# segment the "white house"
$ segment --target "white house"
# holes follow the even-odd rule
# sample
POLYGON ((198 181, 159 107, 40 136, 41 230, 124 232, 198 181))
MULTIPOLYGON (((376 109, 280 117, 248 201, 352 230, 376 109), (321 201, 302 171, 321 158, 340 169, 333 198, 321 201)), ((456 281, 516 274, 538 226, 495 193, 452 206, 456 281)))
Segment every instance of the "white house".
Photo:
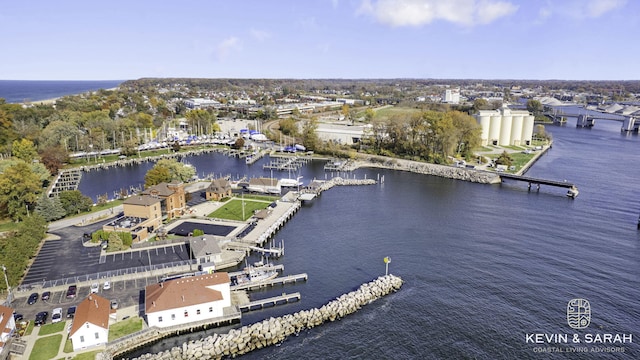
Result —
POLYGON ((87 298, 82 301, 77 307, 69 335, 73 345, 74 351, 94 346, 102 345, 108 343, 109 321, 111 312, 110 301, 96 294, 90 294, 87 298))
POLYGON ((224 308, 231 306, 230 279, 228 273, 221 272, 166 281, 150 285, 145 288, 145 310, 148 326, 166 327, 217 318, 224 316, 224 308))
POLYGON ((13 315, 13 309, 5 306, 0 305, 0 352, 2 351, 6 343, 15 331, 16 325, 13 315))

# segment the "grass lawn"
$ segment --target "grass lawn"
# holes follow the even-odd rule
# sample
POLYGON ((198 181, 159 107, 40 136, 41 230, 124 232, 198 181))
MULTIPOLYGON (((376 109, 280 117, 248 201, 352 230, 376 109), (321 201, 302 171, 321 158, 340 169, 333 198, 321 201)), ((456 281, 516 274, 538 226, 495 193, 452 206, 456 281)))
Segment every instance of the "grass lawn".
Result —
POLYGON ((29 360, 48 360, 53 358, 57 356, 60 344, 62 340, 62 335, 60 334, 40 338, 36 341, 34 345, 34 349, 39 349, 36 351, 32 351, 29 357, 29 360))
POLYGON ((65 353, 71 353, 75 350, 73 350, 73 346, 72 342, 70 338, 67 338, 63 351, 65 353))
POLYGON ((93 351, 87 352, 78 354, 77 356, 73 357, 73 360, 94 360, 97 353, 98 354, 102 350, 95 350, 93 351))
POLYGON ((244 201, 240 199, 233 199, 223 205, 215 211, 207 216, 211 217, 223 219, 245 221, 254 214, 254 210, 259 210, 264 209, 269 206, 270 202, 249 200, 245 197, 244 201), (243 209, 243 204, 244 203, 244 212, 243 209))
POLYGON ((25 335, 29 335, 31 334, 33 330, 35 325, 34 326, 34 321, 29 321, 27 328, 25 332, 25 335))
POLYGON ((66 324, 67 323, 62 321, 57 323, 44 325, 40 328, 39 334, 40 336, 47 335, 59 332, 63 330, 64 330, 66 324))
POLYGON ((109 342, 124 336, 142 330, 142 320, 139 316, 122 321, 118 322, 114 324, 109 327, 109 333, 108 340, 109 342))

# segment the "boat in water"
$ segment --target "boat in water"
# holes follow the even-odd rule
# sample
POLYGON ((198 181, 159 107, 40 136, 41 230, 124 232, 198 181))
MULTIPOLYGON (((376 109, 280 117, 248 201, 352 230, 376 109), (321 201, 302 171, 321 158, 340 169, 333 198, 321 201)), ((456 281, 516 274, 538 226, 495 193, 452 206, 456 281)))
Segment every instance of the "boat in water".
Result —
POLYGON ((291 178, 281 178, 279 181, 280 186, 283 187, 298 187, 303 185, 302 181, 300 180, 303 176, 299 176, 295 179, 291 178))
POLYGON ((250 266, 245 268, 243 274, 239 275, 235 277, 235 284, 238 285, 250 284, 272 279, 276 278, 278 276, 278 272, 275 268, 271 268, 270 264, 259 266, 250 266))
POLYGON ((576 198, 577 197, 579 193, 578 189, 574 186, 572 186, 567 192, 567 197, 574 198, 576 198))

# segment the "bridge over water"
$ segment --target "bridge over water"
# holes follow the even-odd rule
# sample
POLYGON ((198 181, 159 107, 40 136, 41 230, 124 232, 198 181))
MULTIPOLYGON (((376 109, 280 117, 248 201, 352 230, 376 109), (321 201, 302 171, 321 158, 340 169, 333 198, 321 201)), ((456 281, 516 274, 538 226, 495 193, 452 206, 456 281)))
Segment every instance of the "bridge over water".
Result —
POLYGON ((566 113, 562 111, 548 111, 543 113, 552 119, 556 123, 562 123, 566 121, 566 118, 577 118, 576 127, 594 127, 596 119, 600 120, 615 121, 622 122, 621 131, 634 132, 638 132, 640 127, 640 119, 633 116, 613 114, 591 110, 585 110, 587 113, 578 114, 566 113))

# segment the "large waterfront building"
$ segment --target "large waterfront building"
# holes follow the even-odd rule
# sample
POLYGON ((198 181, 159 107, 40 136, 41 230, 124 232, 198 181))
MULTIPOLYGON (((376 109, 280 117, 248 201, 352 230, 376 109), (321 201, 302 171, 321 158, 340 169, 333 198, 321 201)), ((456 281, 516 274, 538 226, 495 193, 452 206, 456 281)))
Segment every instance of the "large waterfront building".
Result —
POLYGON ((534 127, 534 116, 525 110, 515 110, 504 107, 497 110, 480 110, 474 116, 481 126, 481 145, 485 146, 490 144, 502 146, 519 146, 530 145, 532 139, 534 127))
POLYGON ((171 280, 149 285, 145 289, 145 314, 149 327, 166 327, 194 322, 209 320, 224 316, 224 309, 231 306, 230 279, 226 272, 215 273, 171 280))

